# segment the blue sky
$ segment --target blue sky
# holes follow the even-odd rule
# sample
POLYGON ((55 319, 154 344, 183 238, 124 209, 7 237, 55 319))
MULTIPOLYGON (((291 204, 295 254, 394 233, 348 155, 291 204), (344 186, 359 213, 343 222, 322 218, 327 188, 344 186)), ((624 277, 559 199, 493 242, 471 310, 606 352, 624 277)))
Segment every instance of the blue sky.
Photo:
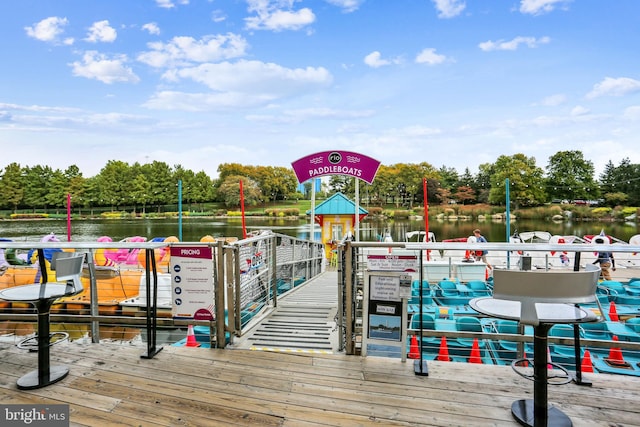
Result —
POLYGON ((86 176, 95 176, 108 160, 146 163, 156 160, 215 175, 219 163, 283 166, 312 153, 333 149, 360 152, 387 164, 424 162, 476 173, 480 163, 493 163, 498 156, 519 153, 534 157, 544 169, 550 156, 561 150, 581 150, 599 174, 610 159, 616 166, 625 156, 640 164, 640 3, 636 0, 507 0, 493 1, 467 0, 45 0, 0 1, 0 118, 1 168, 15 161, 23 166, 46 165, 63 169, 75 163, 86 176))

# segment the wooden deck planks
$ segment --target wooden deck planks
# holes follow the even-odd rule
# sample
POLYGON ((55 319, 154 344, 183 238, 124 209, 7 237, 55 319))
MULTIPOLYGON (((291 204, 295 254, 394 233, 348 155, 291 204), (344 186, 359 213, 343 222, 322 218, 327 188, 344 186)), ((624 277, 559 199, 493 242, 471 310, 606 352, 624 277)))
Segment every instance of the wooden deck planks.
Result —
MULTIPOLYGON (((118 343, 84 344, 74 342, 59 344, 52 348, 52 364, 64 363, 71 368, 69 376, 57 384, 42 389, 27 391, 17 390, 15 382, 19 376, 35 368, 37 355, 19 350, 12 345, 0 344, 0 398, 7 403, 69 403, 71 411, 71 425, 104 426, 115 425, 168 426, 225 425, 305 427, 318 426, 517 426, 510 413, 511 403, 516 399, 532 397, 533 384, 513 373, 509 367, 429 362, 430 376, 421 377, 414 375, 412 361, 403 364, 398 359, 321 354, 306 354, 241 350, 218 350, 166 347, 152 359, 141 359, 144 348, 118 343)), ((572 384, 549 387, 549 400, 571 416, 575 426, 640 426, 640 378, 599 374, 586 374, 594 383, 593 387, 582 387, 572 384)))

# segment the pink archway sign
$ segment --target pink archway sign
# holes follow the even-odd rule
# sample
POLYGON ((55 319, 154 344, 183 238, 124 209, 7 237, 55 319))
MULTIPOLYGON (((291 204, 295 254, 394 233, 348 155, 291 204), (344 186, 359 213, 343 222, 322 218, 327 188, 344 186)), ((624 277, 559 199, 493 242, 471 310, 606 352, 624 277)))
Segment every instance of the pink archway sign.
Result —
MULTIPOLYGON (((363 180, 371 185, 380 166, 380 162, 368 156, 358 153, 346 151, 332 150, 312 154, 297 160, 292 163, 293 170, 300 184, 309 180, 324 176, 337 175, 345 175, 357 178, 355 182, 355 218, 354 231, 355 239, 359 241, 359 189, 358 180, 363 180)), ((315 185, 312 184, 312 196, 310 230, 310 240, 314 240, 315 196, 315 185)))

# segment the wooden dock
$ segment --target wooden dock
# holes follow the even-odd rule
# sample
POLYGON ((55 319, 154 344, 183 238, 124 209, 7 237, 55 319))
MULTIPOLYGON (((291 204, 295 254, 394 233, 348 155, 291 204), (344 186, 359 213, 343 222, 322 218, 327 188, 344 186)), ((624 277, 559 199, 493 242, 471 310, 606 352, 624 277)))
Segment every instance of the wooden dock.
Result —
MULTIPOLYGON (((519 398, 532 398, 533 383, 515 374, 510 367, 438 362, 429 362, 429 376, 415 376, 412 361, 404 363, 396 359, 325 354, 310 354, 240 350, 217 350, 166 346, 152 359, 141 359, 144 348, 124 342, 105 342, 93 344, 77 340, 54 345, 51 352, 52 364, 64 364, 70 367, 70 375, 58 383, 42 389, 26 391, 16 389, 16 378, 37 367, 37 354, 18 349, 12 344, 0 343, 0 394, 3 404, 69 404, 71 426, 278 426, 295 427, 328 426, 517 426, 510 413, 511 403, 519 398)), ((549 400, 571 417, 575 426, 640 426, 640 378, 599 374, 585 374, 593 383, 592 387, 574 385, 549 386, 549 400)))

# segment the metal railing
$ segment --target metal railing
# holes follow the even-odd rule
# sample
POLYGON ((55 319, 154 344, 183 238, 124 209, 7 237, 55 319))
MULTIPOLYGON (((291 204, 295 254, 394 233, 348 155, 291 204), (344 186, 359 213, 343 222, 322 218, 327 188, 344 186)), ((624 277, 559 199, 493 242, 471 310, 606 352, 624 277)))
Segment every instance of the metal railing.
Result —
MULTIPOLYGON (((359 354, 362 340, 363 310, 364 280, 367 269, 367 253, 387 253, 389 257, 411 254, 422 261, 422 276, 419 271, 410 273, 416 281, 423 276, 423 283, 428 283, 428 287, 435 290, 440 280, 452 278, 456 281, 457 266, 476 264, 475 251, 488 251, 488 261, 494 268, 527 269, 555 269, 578 270, 595 261, 597 252, 609 251, 614 253, 617 269, 611 272, 613 281, 627 282, 634 276, 640 277, 640 246, 626 245, 521 243, 410 243, 358 242, 348 241, 338 247, 339 259, 339 301, 338 320, 340 347, 348 354, 359 354), (436 276, 427 273, 438 266, 436 276)), ((408 336, 421 334, 425 337, 454 339, 461 338, 485 340, 505 340, 522 343, 532 342, 533 338, 523 333, 512 334, 489 332, 465 332, 449 330, 408 329, 408 336)), ((612 340, 583 338, 579 342, 585 346, 600 348, 612 348, 612 340)), ((640 353, 640 343, 621 340, 615 343, 615 347, 640 353)), ((602 284, 599 288, 600 297, 605 301, 614 301, 617 296, 602 284)), ((549 336, 550 344, 575 345, 572 337, 559 337, 549 336)), ((634 297, 639 311, 631 316, 640 316, 640 287, 637 296, 629 296, 627 302, 632 303, 634 297)), ((441 313, 435 312, 435 318, 441 317, 441 313)), ((476 312, 468 314, 480 317, 476 312)), ((450 316, 444 311, 443 317, 450 316)))
MULTIPOLYGON (((88 253, 83 276, 86 292, 74 298, 60 300, 52 307, 51 322, 77 326, 65 327, 73 338, 89 338, 97 344, 101 338, 101 332, 117 326, 141 328, 148 345, 147 354, 152 356, 156 351, 158 329, 170 329, 193 325, 210 326, 211 344, 224 348, 228 339, 217 339, 224 336, 240 336, 251 324, 254 317, 276 307, 278 296, 320 273, 324 265, 324 254, 322 244, 294 238, 289 236, 267 232, 235 243, 215 242, 170 243, 166 242, 22 242, 0 241, 0 250, 16 252, 38 249, 45 251, 75 251, 88 253), (212 252, 215 320, 207 321, 173 318, 171 313, 172 301, 168 251, 172 245, 210 245, 212 252), (127 252, 133 264, 111 265, 96 265, 96 259, 104 260, 100 252, 106 250, 127 252)), ((0 319, 5 337, 13 333, 17 336, 30 332, 38 317, 29 303, 12 303, 0 300, 0 319)), ((24 265, 10 265, 0 276, 0 288, 39 282, 38 263, 31 264, 22 257, 24 265)))

